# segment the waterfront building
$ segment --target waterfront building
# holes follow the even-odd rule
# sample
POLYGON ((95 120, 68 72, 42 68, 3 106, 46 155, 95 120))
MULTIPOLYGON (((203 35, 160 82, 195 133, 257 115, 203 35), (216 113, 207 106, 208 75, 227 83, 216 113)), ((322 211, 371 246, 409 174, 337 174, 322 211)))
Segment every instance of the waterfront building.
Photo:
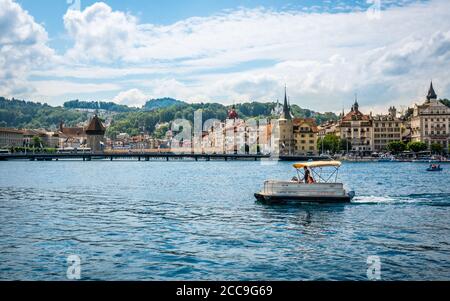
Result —
POLYGON ((57 133, 53 132, 47 132, 46 130, 40 129, 28 129, 23 131, 23 141, 24 139, 23 145, 26 146, 31 146, 33 143, 33 138, 35 137, 39 137, 41 141, 42 145, 42 147, 51 148, 58 148, 59 146, 60 139, 57 133))
MULTIPOLYGON (((328 121, 318 126, 317 129, 318 139, 320 140, 324 138, 325 138, 326 135, 334 135, 339 136, 340 132, 339 126, 339 122, 337 121, 328 121)), ((342 118, 344 115, 341 116, 341 117, 342 118)))
POLYGON ((350 144, 348 144, 352 147, 347 150, 350 152, 356 153, 360 155, 365 155, 370 154, 373 150, 372 131, 373 127, 372 116, 363 114, 359 109, 359 105, 357 99, 355 99, 355 102, 352 107, 350 112, 343 117, 339 122, 340 139, 346 139, 350 144))
POLYGON ((242 147, 244 146, 245 142, 245 137, 242 137, 242 135, 245 135, 245 121, 240 119, 237 110, 234 104, 228 112, 228 116, 225 122, 222 133, 224 136, 224 143, 223 147, 224 149, 224 153, 235 154, 242 151, 242 147))
POLYGON ((65 127, 63 121, 61 121, 57 134, 60 140, 59 143, 59 148, 65 149, 66 148, 72 148, 77 149, 82 147, 86 145, 86 141, 87 139, 86 134, 83 127, 65 127))
POLYGON ((0 148, 15 147, 23 146, 24 139, 23 138, 23 131, 15 129, 9 128, 0 128, 0 148))
POLYGON ((432 81, 424 103, 420 105, 415 105, 412 117, 411 118, 411 141, 420 141, 426 143, 429 147, 432 144, 440 144, 444 150, 448 150, 450 143, 450 130, 449 126, 450 122, 450 108, 448 107, 438 100, 432 81))
POLYGON ((156 148, 156 144, 154 138, 153 140, 150 136, 143 134, 135 136, 129 138, 129 143, 130 149, 141 150, 155 149, 156 148))
POLYGON ((272 133, 273 125, 270 119, 262 119, 258 121, 258 138, 257 142, 258 152, 262 154, 270 154, 272 150, 272 133))
POLYGON ((294 153, 297 155, 316 155, 317 152, 318 129, 314 119, 310 118, 294 118, 293 123, 294 147, 294 153))
POLYGON ((203 138, 208 140, 205 144, 209 146, 208 151, 210 153, 217 154, 221 154, 225 153, 225 122, 216 121, 211 124, 211 126, 208 130, 208 135, 203 138))
POLYGON ((100 151, 104 149, 104 137, 106 130, 102 123, 96 114, 88 123, 87 127, 73 127, 71 128, 65 127, 63 122, 60 123, 59 131, 54 134, 59 136, 60 140, 59 144, 60 148, 72 148, 76 149, 83 148, 90 148, 94 152, 100 151))
POLYGON ((395 141, 402 141, 402 134, 405 130, 403 120, 397 117, 397 109, 393 106, 389 108, 389 113, 386 115, 377 115, 372 117, 373 129, 372 133, 373 135, 373 150, 377 152, 387 151, 387 147, 390 142, 395 141))

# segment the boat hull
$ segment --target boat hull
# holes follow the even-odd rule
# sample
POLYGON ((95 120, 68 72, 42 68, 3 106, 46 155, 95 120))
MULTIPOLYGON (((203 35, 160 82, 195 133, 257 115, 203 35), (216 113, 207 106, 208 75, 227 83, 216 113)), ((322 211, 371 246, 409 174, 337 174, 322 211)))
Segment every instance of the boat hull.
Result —
POLYGON ((338 196, 311 196, 293 195, 271 194, 273 195, 262 193, 255 193, 255 197, 259 202, 267 204, 274 204, 297 203, 346 203, 350 202, 352 198, 348 195, 338 196))
POLYGON ((427 171, 430 172, 438 172, 444 170, 442 168, 434 169, 428 168, 427 171))

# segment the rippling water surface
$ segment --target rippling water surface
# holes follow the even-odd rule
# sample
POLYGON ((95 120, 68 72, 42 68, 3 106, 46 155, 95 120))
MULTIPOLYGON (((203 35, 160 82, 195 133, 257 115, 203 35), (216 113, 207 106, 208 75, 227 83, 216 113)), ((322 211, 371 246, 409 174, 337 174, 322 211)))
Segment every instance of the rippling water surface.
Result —
POLYGON ((67 256, 73 254, 81 256, 82 279, 93 280, 367 280, 367 256, 376 254, 381 260, 381 275, 383 280, 450 280, 450 165, 444 165, 444 172, 426 173, 426 163, 345 163, 341 169, 340 179, 356 192, 356 198, 351 204, 335 205, 269 206, 256 203, 253 196, 265 179, 288 179, 294 174, 289 162, 267 167, 258 162, 204 162, 60 161, 56 162, 0 162, 0 279, 15 280, 66 280, 67 256))

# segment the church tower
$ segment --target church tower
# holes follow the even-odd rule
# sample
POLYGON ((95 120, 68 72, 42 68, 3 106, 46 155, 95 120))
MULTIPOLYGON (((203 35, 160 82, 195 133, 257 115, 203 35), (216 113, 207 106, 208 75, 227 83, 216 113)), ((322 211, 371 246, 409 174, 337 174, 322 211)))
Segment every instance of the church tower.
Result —
POLYGON ((278 121, 279 133, 279 155, 290 155, 294 154, 294 150, 295 142, 294 144, 293 125, 293 120, 289 104, 288 103, 287 93, 287 89, 285 86, 285 94, 282 114, 281 115, 278 121))
POLYGON ((427 96, 427 98, 426 96, 428 103, 431 100, 436 100, 437 98, 437 96, 434 90, 432 81, 431 81, 429 90, 427 96))

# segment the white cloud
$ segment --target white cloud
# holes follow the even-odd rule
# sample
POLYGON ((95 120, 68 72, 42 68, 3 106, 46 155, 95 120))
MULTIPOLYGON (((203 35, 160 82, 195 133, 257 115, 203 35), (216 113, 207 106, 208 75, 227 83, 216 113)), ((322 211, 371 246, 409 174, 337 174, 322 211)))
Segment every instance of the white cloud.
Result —
POLYGON ((96 60, 104 62, 111 62, 126 55, 128 50, 134 47, 137 41, 136 37, 137 27, 137 19, 133 16, 117 11, 113 11, 109 6, 102 2, 98 2, 87 8, 83 11, 73 10, 68 10, 64 17, 64 25, 70 37, 74 39, 75 43, 74 47, 68 52, 68 57, 78 60, 96 60))
POLYGON ((147 95, 143 94, 145 93, 138 89, 129 89, 131 90, 121 92, 115 97, 114 97, 113 101, 117 103, 129 106, 138 107, 140 107, 145 104, 146 101, 150 99, 147 95))
POLYGON ((341 110, 344 104, 347 108, 353 100, 354 92, 358 93, 362 106, 368 110, 396 103, 408 104, 425 93, 430 79, 434 79, 438 93, 443 96, 450 92, 450 3, 446 0, 434 0, 424 3, 410 4, 408 0, 399 7, 394 6, 382 11, 380 20, 370 20, 364 11, 356 9, 340 13, 311 13, 300 9, 281 12, 264 9, 243 9, 225 12, 208 17, 194 17, 164 26, 140 23, 137 18, 127 13, 113 10, 105 3, 97 3, 81 11, 68 11, 64 17, 64 23, 73 44, 59 65, 49 69, 35 68, 30 74, 54 77, 54 82, 73 80, 82 94, 93 87, 78 81, 85 78, 93 81, 111 79, 115 90, 124 91, 115 97, 116 101, 139 105, 146 96, 153 97, 170 96, 189 101, 217 101, 228 103, 235 101, 272 100, 282 97, 283 86, 286 82, 293 103, 318 110, 341 110), (265 64, 245 65, 256 61, 265 61, 265 64), (150 91, 147 96, 141 91, 150 91))
POLYGON ((64 101, 64 98, 60 96, 69 95, 79 95, 83 94, 110 91, 120 90, 120 86, 113 84, 106 83, 102 84, 87 83, 78 83, 67 81, 43 80, 31 82, 35 91, 34 95, 40 98, 51 97, 58 97, 59 99, 64 101))
POLYGON ((33 92, 26 81, 29 70, 39 66, 46 62, 54 53, 46 44, 48 40, 47 34, 44 28, 35 22, 33 18, 16 3, 9 0, 0 0, 0 91, 0 95, 7 96, 13 96, 33 92))

